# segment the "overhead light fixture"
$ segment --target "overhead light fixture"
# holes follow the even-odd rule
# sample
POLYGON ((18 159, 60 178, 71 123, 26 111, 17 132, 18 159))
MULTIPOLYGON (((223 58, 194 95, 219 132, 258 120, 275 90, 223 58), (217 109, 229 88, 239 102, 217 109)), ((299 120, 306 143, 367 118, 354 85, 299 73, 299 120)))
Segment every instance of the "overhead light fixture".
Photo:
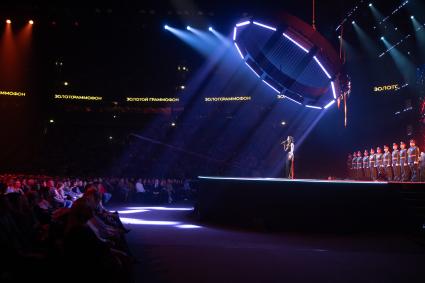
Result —
POLYGON ((333 105, 335 102, 335 100, 333 100, 330 102, 325 106, 324 105, 324 109, 326 109, 333 105))
POLYGON ((283 36, 289 40, 300 48, 305 52, 307 53, 310 51, 308 50, 295 40, 291 37, 285 33, 283 33, 283 36))
POLYGON ((334 99, 336 99, 336 95, 335 86, 333 81, 331 81, 332 94, 333 94, 334 99))
POLYGON ((238 52, 242 59, 244 59, 244 57, 236 42, 234 42, 234 44, 238 52))
POLYGON ((320 67, 325 74, 330 80, 331 78, 331 76, 330 75, 324 67, 316 56, 313 56, 313 57, 316 62, 320 67))
POLYGON ((34 23, 34 21, 33 20, 29 20, 28 24, 29 23, 31 25, 35 24, 34 23))
POLYGON ((322 107, 315 106, 311 105, 304 105, 308 108, 317 109, 322 109, 322 107))
POLYGON ((11 24, 13 22, 9 19, 7 19, 6 22, 7 24, 11 24))
POLYGON ((260 26, 267 29, 275 31, 278 30, 274 27, 273 27, 257 22, 253 21, 255 22, 252 23, 258 26, 260 26))
POLYGON ((247 25, 251 23, 250 21, 246 21, 236 24, 237 27, 239 27, 247 25))

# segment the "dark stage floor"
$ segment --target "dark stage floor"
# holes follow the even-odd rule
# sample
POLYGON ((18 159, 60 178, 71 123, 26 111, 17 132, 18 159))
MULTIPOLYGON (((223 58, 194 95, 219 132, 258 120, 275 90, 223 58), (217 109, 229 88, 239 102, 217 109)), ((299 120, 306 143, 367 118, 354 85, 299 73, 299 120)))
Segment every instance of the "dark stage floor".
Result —
POLYGON ((190 217, 191 208, 186 205, 178 206, 177 205, 156 207, 139 205, 128 205, 128 206, 116 208, 121 211, 123 222, 132 223, 126 225, 132 230, 128 235, 129 246, 141 263, 135 265, 136 281, 141 282, 273 282, 419 282, 425 282, 425 245, 418 238, 402 235, 364 234, 347 234, 273 233, 243 230, 217 226, 205 226, 196 222, 190 217))

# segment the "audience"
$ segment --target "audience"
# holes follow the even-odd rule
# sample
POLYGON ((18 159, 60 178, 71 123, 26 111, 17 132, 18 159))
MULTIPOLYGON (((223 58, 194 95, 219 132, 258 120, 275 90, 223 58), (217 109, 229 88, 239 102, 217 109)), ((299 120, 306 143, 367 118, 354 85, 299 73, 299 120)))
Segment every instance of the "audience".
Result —
POLYGON ((136 179, 128 178, 56 178, 42 176, 0 175, 0 249, 2 253, 0 260, 0 282, 21 282, 29 280, 52 281, 74 281, 78 280, 98 282, 131 282, 132 264, 136 261, 130 253, 125 237, 129 230, 124 227, 117 212, 109 212, 103 205, 115 197, 114 201, 161 202, 171 203, 177 200, 188 200, 193 194, 189 180, 140 178, 136 179))

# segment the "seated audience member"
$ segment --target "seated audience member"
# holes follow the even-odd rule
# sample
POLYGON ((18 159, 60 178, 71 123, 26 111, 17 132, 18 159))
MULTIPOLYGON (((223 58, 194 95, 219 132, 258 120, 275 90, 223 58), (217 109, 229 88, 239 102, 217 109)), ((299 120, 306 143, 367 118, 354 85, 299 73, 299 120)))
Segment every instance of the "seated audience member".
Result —
POLYGON ((138 179, 135 185, 136 193, 136 201, 139 202, 143 201, 146 193, 146 191, 143 184, 141 179, 138 179))
POLYGON ((183 185, 184 196, 184 200, 188 200, 190 197, 191 192, 190 181, 187 179, 185 179, 183 185))
POLYGON ((23 189, 22 188, 22 183, 18 180, 16 180, 14 186, 14 188, 15 192, 23 195, 24 193, 23 189))
POLYGON ((161 197, 162 187, 159 179, 155 179, 152 188, 152 196, 153 200, 157 202, 161 201, 161 197))
POLYGON ((14 183, 13 179, 8 179, 10 180, 6 180, 6 185, 5 194, 13 193, 15 192, 14 183))
POLYGON ((50 223, 51 219, 51 207, 49 203, 40 197, 40 193, 36 191, 30 191, 26 193, 27 200, 28 198, 28 203, 34 214, 37 220, 41 225, 48 224, 50 223))
POLYGON ((165 189, 167 193, 168 198, 168 202, 170 205, 173 201, 173 197, 174 191, 172 182, 169 178, 166 182, 165 187, 165 189))
POLYGON ((102 180, 100 177, 98 181, 96 184, 96 186, 101 197, 102 203, 105 204, 111 199, 112 195, 112 194, 108 192, 102 182, 102 180))
POLYGON ((123 200, 124 200, 126 203, 129 197, 129 194, 130 190, 126 181, 123 178, 119 180, 118 185, 118 192, 123 200))
POLYGON ((92 209, 88 203, 88 199, 83 197, 77 200, 72 207, 70 211, 65 231, 64 250, 65 252, 66 266, 73 266, 78 261, 78 272, 71 272, 66 276, 75 276, 76 281, 82 278, 79 275, 84 274, 84 281, 101 282, 117 282, 124 281, 129 275, 123 271, 128 271, 128 267, 123 259, 127 255, 118 251, 115 251, 108 246, 108 244, 98 238, 88 224, 89 220, 94 217, 92 209))
POLYGON ((82 197, 83 193, 82 193, 79 185, 79 181, 77 180, 75 180, 72 185, 70 189, 70 191, 74 196, 74 197, 78 198, 82 197))
POLYGON ((64 187, 63 183, 59 182, 58 182, 55 188, 54 186, 51 192, 53 196, 53 199, 55 203, 55 206, 60 208, 61 207, 70 208, 72 205, 72 201, 67 199, 66 195, 65 197, 64 187))

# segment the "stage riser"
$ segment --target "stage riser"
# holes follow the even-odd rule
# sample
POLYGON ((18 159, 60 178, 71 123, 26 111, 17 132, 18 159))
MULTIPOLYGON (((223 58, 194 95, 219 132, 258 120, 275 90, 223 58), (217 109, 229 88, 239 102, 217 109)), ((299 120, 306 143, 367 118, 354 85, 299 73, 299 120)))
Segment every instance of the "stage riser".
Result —
MULTIPOLYGON (((413 213, 409 203, 404 200, 403 191, 423 191, 422 187, 414 184, 373 184, 351 183, 328 183, 233 180, 199 179, 199 216, 206 220, 238 225, 248 225, 259 222, 269 227, 282 229, 327 230, 333 230, 344 231, 348 230, 377 231, 405 231, 420 230, 422 219, 413 213)), ((419 200, 425 205, 425 200, 419 200)))

